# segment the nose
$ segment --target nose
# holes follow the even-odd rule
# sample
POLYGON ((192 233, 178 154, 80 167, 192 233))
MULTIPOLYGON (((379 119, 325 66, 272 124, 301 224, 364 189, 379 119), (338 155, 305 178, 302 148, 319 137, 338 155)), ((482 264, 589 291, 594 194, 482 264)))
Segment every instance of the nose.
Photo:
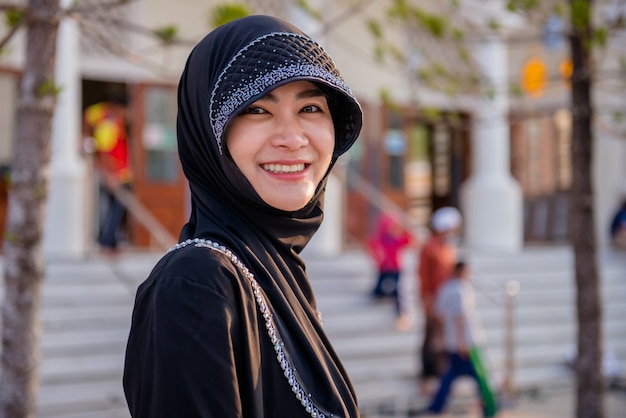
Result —
POLYGON ((297 116, 288 115, 290 116, 284 116, 276 119, 276 130, 272 140, 273 146, 283 147, 291 149, 297 149, 309 143, 305 130, 297 116))

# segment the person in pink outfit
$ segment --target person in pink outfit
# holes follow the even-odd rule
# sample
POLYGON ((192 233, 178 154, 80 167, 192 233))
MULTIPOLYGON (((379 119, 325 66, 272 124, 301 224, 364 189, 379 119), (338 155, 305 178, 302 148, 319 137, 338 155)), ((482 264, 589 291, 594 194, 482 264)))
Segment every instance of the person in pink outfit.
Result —
POLYGON ((410 324, 408 317, 403 311, 400 300, 399 283, 401 272, 401 254, 403 250, 410 246, 416 244, 413 236, 402 226, 400 222, 391 215, 387 213, 383 213, 379 218, 377 228, 375 232, 368 241, 368 248, 376 264, 378 274, 375 286, 372 291, 373 296, 377 298, 392 297, 394 301, 394 305, 398 328, 403 329, 407 328, 410 324))

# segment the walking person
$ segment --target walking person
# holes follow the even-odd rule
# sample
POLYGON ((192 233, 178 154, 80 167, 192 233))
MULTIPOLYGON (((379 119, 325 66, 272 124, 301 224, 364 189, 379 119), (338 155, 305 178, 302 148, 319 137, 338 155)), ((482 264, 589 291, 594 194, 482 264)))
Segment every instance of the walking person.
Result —
POLYGON ((447 360, 447 356, 442 347, 441 338, 441 326, 434 310, 434 303, 439 289, 452 274, 457 257, 456 239, 460 228, 462 219, 458 210, 453 207, 443 207, 436 210, 431 217, 431 235, 419 252, 418 272, 420 300, 424 319, 424 336, 421 346, 421 369, 419 377, 422 393, 429 394, 432 382, 440 378, 445 370, 447 360))
POLYGON ((98 241, 102 251, 106 254, 115 254, 119 249, 120 232, 127 212, 125 206, 115 195, 115 190, 119 188, 130 190, 132 186, 133 174, 130 158, 127 129, 127 102, 125 97, 116 96, 109 100, 93 104, 86 108, 84 112, 84 134, 89 142, 88 148, 94 152, 95 158, 94 162, 100 185, 100 223, 98 241))
POLYGON ((610 225, 610 233, 611 241, 614 247, 618 249, 626 249, 626 200, 624 200, 621 205, 612 218, 610 225))
POLYGON ((408 247, 414 245, 415 241, 410 233, 390 213, 382 213, 379 218, 377 227, 375 232, 368 241, 368 249, 373 258, 377 268, 377 278, 372 293, 375 298, 393 297, 394 303, 394 310, 396 318, 396 327, 402 331, 407 330, 411 324, 410 317, 406 312, 406 308, 402 306, 399 285, 401 274, 401 253, 408 247))
POLYGON ((447 371, 442 377, 439 387, 426 412, 438 414, 443 411, 453 383, 459 376, 471 376, 477 382, 484 417, 491 417, 495 416, 497 409, 495 397, 489 382, 488 373, 483 360, 482 347, 485 341, 484 332, 476 310, 475 296, 473 288, 470 282, 470 274, 468 266, 462 260, 455 264, 453 276, 442 286, 437 296, 434 309, 442 324, 444 347, 448 351, 449 359, 447 371))
POLYGON ((179 157, 191 191, 191 215, 180 235, 181 242, 164 255, 137 291, 126 353, 123 382, 127 401, 132 417, 359 417, 356 395, 346 371, 326 335, 300 253, 322 222, 324 190, 332 167, 357 139, 363 120, 359 104, 332 61, 318 43, 287 22, 267 16, 248 16, 220 26, 198 43, 189 56, 179 84, 177 128, 179 157))

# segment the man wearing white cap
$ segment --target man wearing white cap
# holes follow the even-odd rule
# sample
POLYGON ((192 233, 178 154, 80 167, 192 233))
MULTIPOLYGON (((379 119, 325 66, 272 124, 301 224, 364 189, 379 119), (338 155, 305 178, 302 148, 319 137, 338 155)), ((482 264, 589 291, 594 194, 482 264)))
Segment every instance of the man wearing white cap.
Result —
POLYGON ((442 207, 434 212, 431 218, 431 226, 432 234, 421 250, 419 257, 419 265, 418 270, 420 298, 425 320, 425 331, 421 354, 422 360, 422 368, 420 376, 423 391, 427 392, 428 380, 433 377, 440 377, 445 370, 447 355, 441 350, 440 337, 439 325, 434 310, 434 303, 438 291, 442 284, 451 277, 457 260, 457 253, 456 246, 453 241, 458 234, 462 221, 459 211, 453 207, 442 207))

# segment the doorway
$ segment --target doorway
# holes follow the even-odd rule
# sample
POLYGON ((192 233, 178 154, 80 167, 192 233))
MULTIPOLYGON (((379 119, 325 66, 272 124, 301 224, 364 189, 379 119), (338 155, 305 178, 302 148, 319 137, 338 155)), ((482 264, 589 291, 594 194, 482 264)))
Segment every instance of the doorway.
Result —
MULTIPOLYGON (((139 248, 163 247, 163 232, 170 238, 177 237, 183 224, 188 219, 186 184, 178 158, 175 132, 176 108, 176 87, 168 85, 129 84, 97 80, 83 80, 83 108, 106 99, 124 97, 128 105, 127 132, 131 166, 133 174, 131 199, 121 231, 121 242, 139 248), (150 218, 150 222, 146 222, 146 217, 150 218)), ((94 197, 94 240, 97 238, 103 210, 99 198, 94 197)), ((94 178, 93 184, 94 190, 98 190, 99 186, 94 178)))

